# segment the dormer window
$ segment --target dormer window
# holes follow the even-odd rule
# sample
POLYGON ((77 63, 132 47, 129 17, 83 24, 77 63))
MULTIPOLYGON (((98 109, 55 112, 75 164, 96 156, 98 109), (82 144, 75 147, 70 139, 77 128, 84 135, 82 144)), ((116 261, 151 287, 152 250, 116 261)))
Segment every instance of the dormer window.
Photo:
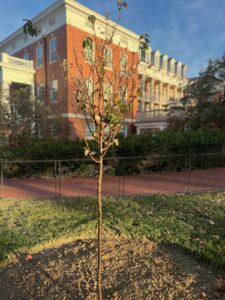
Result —
POLYGON ((188 66, 184 65, 182 67, 182 77, 185 78, 186 78, 187 74, 187 67, 188 66))
POLYGON ((175 69, 176 74, 177 76, 181 76, 181 63, 180 62, 176 62, 175 69))
POLYGON ((171 58, 168 60, 168 71, 173 74, 175 73, 175 59, 171 58))
POLYGON ((160 58, 160 67, 165 71, 167 71, 167 64, 168 56, 166 55, 162 55, 160 58))
POLYGON ((156 51, 151 52, 151 58, 152 64, 156 66, 158 68, 160 65, 160 53, 158 50, 156 51))
POLYGON ((142 62, 146 62, 146 58, 147 58, 146 54, 146 50, 145 49, 141 49, 141 60, 142 62))

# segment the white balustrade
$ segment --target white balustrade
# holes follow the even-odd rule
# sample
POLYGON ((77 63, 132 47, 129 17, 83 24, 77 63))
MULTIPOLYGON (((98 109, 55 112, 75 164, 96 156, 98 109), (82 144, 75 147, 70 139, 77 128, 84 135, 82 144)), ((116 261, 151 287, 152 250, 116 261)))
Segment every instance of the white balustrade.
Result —
POLYGON ((30 61, 22 59, 16 57, 10 56, 6 53, 1 53, 0 56, 0 62, 6 64, 24 68, 29 69, 33 69, 33 61, 30 61))

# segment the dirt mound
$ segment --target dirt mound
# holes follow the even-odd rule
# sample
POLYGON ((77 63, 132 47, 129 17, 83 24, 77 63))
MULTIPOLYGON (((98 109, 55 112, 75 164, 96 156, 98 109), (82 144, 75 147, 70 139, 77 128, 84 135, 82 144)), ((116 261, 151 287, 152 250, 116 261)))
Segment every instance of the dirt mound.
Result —
MULTIPOLYGON (((106 241, 104 245, 103 258, 104 269, 103 276, 103 299, 133 299, 131 300, 149 299, 157 300, 164 299, 168 300, 171 299, 216 299, 217 295, 214 290, 216 279, 216 275, 210 270, 208 266, 199 264, 193 259, 179 251, 163 246, 156 245, 150 242, 140 242, 131 240, 106 241)), ((59 299, 96 299, 95 295, 96 285, 96 241, 92 240, 81 240, 68 245, 65 245, 57 249, 50 249, 33 255, 26 260, 26 256, 20 257, 18 262, 7 266, 0 270, 0 299, 5 300, 14 299, 19 300, 44 299, 42 300, 59 299)))

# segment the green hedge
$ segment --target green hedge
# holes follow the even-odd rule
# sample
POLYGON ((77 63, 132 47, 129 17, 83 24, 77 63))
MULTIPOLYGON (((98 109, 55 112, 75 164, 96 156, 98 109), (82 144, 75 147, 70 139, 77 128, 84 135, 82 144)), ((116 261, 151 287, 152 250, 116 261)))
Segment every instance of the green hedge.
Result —
POLYGON ((177 171, 185 169, 190 166, 193 169, 198 169, 223 166, 225 165, 225 157, 223 152, 225 145, 225 131, 213 130, 207 130, 205 131, 194 131, 182 132, 166 131, 156 134, 155 133, 137 136, 129 136, 128 138, 121 140, 120 144, 117 150, 117 156, 126 157, 134 157, 149 156, 148 159, 144 159, 122 160, 118 165, 116 170, 117 174, 123 174, 146 173, 152 171, 177 171), (205 155, 208 153, 219 153, 216 155, 205 155), (204 155, 192 156, 198 153, 204 155))
MULTIPOLYGON (((126 138, 119 137, 120 141, 119 146, 111 148, 106 158, 111 158, 105 161, 105 173, 114 175, 147 173, 154 171, 177 171, 185 169, 189 167, 196 169, 225 166, 225 156, 223 151, 225 148, 225 131, 213 130, 205 130, 207 131, 183 132, 176 132, 166 131, 159 133, 141 135, 139 136, 133 135, 126 138), (219 153, 216 155, 205 155, 191 156, 197 153, 203 154, 210 153, 219 153), (127 159, 117 159, 121 157, 129 157, 127 159), (137 157, 133 159, 128 159, 130 157, 137 157)), ((3 146, 0 147, 0 158, 11 160, 60 160, 85 159, 84 152, 85 143, 79 140, 74 141, 64 140, 28 140, 21 147, 3 146)), ((4 171, 8 177, 31 176, 52 176, 54 173, 54 163, 31 163, 27 164, 19 163, 14 163, 7 166, 4 171)), ((87 162, 63 162, 62 166, 62 170, 65 175, 84 176, 88 175, 92 176, 97 174, 96 166, 89 161, 87 162)), ((96 145, 92 142, 92 149, 97 150, 96 145)))

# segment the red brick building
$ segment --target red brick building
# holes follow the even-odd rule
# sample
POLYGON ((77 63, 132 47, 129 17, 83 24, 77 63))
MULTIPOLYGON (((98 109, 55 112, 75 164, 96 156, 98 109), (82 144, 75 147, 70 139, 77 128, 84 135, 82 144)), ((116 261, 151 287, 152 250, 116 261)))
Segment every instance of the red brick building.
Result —
MULTIPOLYGON (((106 18, 73 0, 58 0, 31 20, 41 30, 37 37, 26 36, 23 32, 23 28, 19 29, 0 43, 0 52, 25 59, 24 62, 10 58, 17 66, 26 65, 26 60, 29 60, 35 71, 34 80, 32 87, 40 100, 46 101, 46 105, 58 109, 65 125, 71 124, 70 138, 81 137, 79 123, 88 135, 84 115, 77 111, 77 107, 72 107, 73 97, 72 79, 76 71, 75 70, 68 72, 66 85, 61 68, 62 64, 65 60, 69 66, 75 66, 75 52, 87 75, 89 66, 81 52, 84 52, 83 45, 84 39, 93 37, 93 29, 87 17, 91 15, 96 16, 96 34, 99 39, 103 39, 106 26, 106 18)), ((132 111, 126 115, 123 131, 125 135, 135 131, 139 134, 148 131, 160 131, 167 127, 171 107, 176 107, 183 95, 183 90, 187 83, 187 65, 156 51, 150 49, 139 54, 141 61, 137 69, 136 84, 143 92, 134 100, 132 111)), ((111 67, 120 67, 121 63, 121 55, 125 54, 128 65, 135 65, 138 58, 139 35, 119 25, 113 40, 114 44, 110 55, 111 65, 107 70, 109 74, 113 72, 111 67)), ((0 83, 2 78, 1 71, 1 57, 0 60, 0 83)), ((27 67, 26 71, 31 74, 32 70, 27 67)), ((8 78, 8 85, 12 81, 8 78)), ((61 132, 61 136, 67 133, 61 132)), ((56 133, 53 128, 53 135, 56 133)))
MULTIPOLYGON (((71 0, 59 0, 38 15, 33 19, 33 23, 41 30, 37 37, 32 37, 24 34, 22 27, 17 31, 0 43, 0 51, 21 58, 29 60, 33 60, 35 72, 35 92, 40 99, 43 98, 47 105, 58 109, 63 119, 71 125, 70 138, 81 137, 80 128, 81 123, 84 131, 88 134, 84 117, 81 112, 77 113, 77 107, 73 105, 75 103, 73 94, 72 79, 75 73, 75 68, 69 68, 67 75, 67 85, 62 71, 62 64, 65 60, 69 66, 76 66, 75 57, 75 51, 79 61, 82 65, 85 73, 88 75, 89 66, 84 57, 83 39, 93 37, 93 31, 88 20, 88 15, 95 15, 96 19, 96 34, 99 39, 103 38, 102 32, 106 26, 106 22, 104 17, 92 11, 75 1, 71 0)), ((121 55, 126 53, 128 66, 137 61, 137 53, 139 36, 119 25, 115 37, 115 46, 112 46, 111 59, 112 66, 119 66, 121 62, 121 55)), ((132 110, 125 118, 125 129, 126 133, 132 130, 137 108, 137 98, 134 102, 132 110)), ((108 68, 107 72, 112 72, 112 68, 108 68)), ((138 73, 136 79, 138 82, 138 73)))

